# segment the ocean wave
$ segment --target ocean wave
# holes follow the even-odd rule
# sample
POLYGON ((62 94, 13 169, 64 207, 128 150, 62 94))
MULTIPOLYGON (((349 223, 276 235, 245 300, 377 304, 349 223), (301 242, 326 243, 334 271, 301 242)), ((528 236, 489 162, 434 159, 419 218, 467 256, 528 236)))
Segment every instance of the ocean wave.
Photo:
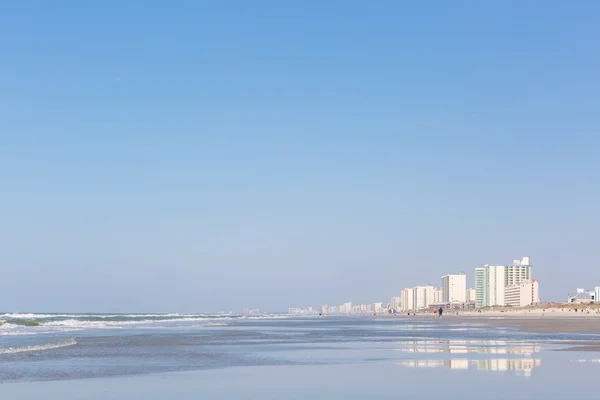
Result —
POLYGON ((3 322, 6 324, 10 324, 24 326, 29 326, 31 327, 36 326, 40 326, 40 322, 34 319, 16 319, 12 320, 3 322))
POLYGON ((77 343, 73 337, 67 341, 55 343, 46 344, 42 345, 36 345, 17 347, 0 348, 0 355, 7 354, 13 354, 26 352, 43 351, 56 349, 68 347, 76 345, 77 343))
POLYGON ((227 317, 233 318, 241 316, 237 314, 217 314, 195 313, 157 313, 135 314, 66 314, 46 314, 24 313, 7 313, 5 314, 0 314, 0 318, 11 320, 24 320, 33 319, 37 320, 56 319, 73 319, 96 320, 138 320, 142 319, 159 320, 166 320, 182 318, 195 318, 199 319, 204 318, 227 317))
POLYGON ((292 315, 287 314, 283 315, 269 314, 264 314, 266 315, 245 316, 240 317, 243 319, 287 319, 292 318, 292 315))
POLYGON ((218 314, 186 314, 182 313, 160 314, 56 314, 14 313, 0 314, 0 335, 25 335, 60 332, 67 332, 91 329, 106 329, 179 328, 185 328, 208 326, 223 326, 237 320, 251 320, 291 318, 287 315, 264 314, 260 315, 218 314))
MULTIPOLYGON (((130 327, 128 326, 147 325, 151 325, 162 322, 167 323, 173 323, 205 321, 207 319, 190 318, 175 318, 177 319, 159 320, 153 319, 131 320, 119 320, 115 321, 99 320, 92 320, 70 319, 43 322, 43 327, 70 327, 93 328, 130 327)), ((230 320, 230 318, 225 318, 221 317, 219 318, 213 318, 209 321, 223 321, 230 320)))

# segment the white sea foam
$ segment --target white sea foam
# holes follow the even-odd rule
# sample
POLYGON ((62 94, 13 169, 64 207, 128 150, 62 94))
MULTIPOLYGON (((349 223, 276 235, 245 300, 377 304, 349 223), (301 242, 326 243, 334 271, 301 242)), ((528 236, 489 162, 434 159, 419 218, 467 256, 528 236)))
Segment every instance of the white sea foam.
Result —
POLYGON ((61 318, 161 318, 184 317, 210 317, 216 314, 198 314, 172 313, 166 314, 160 313, 138 314, 47 314, 25 313, 7 313, 0 315, 1 318, 18 319, 38 319, 61 318))
POLYGON ((105 328, 126 327, 142 325, 153 325, 183 323, 191 322, 206 321, 212 322, 217 321, 231 320, 231 318, 224 317, 210 318, 188 318, 174 318, 163 320, 148 319, 140 320, 105 321, 94 321, 75 319, 70 319, 44 322, 43 327, 68 327, 91 328, 105 328))
POLYGON ((287 315, 255 315, 251 316, 234 314, 203 314, 199 313, 193 314, 178 313, 164 314, 39 314, 31 313, 7 313, 0 316, 0 335, 30 335, 60 332, 66 332, 90 329, 165 328, 174 327, 181 328, 185 327, 222 326, 236 320, 253 320, 291 318, 287 315))
POLYGON ((42 345, 36 345, 17 347, 0 348, 0 355, 7 354, 13 354, 26 352, 43 351, 56 349, 73 346, 77 344, 74 338, 72 338, 67 341, 55 343, 51 343, 42 345))

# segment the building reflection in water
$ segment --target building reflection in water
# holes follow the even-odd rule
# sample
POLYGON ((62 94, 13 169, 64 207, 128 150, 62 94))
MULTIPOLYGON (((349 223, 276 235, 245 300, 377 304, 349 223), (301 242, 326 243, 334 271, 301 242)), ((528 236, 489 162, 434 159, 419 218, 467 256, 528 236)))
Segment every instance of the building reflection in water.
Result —
POLYGON ((419 341, 403 341, 396 343, 402 346, 399 350, 403 352, 414 353, 439 353, 462 354, 472 353, 487 354, 506 354, 530 355, 541 352, 541 346, 530 344, 521 344, 512 342, 492 340, 488 341, 478 340, 449 340, 445 341, 433 340, 423 340, 419 341))
POLYGON ((530 377, 533 369, 539 367, 541 362, 539 359, 525 358, 507 359, 509 358, 496 358, 498 359, 475 360, 462 359, 442 360, 408 360, 400 362, 399 365, 409 368, 445 368, 455 370, 468 370, 470 365, 481 371, 500 372, 515 371, 518 376, 530 377))

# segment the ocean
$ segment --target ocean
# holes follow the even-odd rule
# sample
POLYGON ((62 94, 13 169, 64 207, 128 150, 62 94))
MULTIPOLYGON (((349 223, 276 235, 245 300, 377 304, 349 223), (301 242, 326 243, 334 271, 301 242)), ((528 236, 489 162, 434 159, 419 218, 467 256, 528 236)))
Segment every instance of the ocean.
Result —
POLYGON ((533 334, 507 328, 490 327, 485 324, 402 317, 393 318, 351 317, 305 318, 271 314, 249 316, 232 314, 0 314, 0 398, 33 399, 43 395, 47 399, 199 399, 304 399, 359 398, 398 399, 404 395, 424 398, 452 394, 451 398, 523 398, 558 399, 562 392, 568 396, 597 394, 594 378, 600 371, 600 353, 564 351, 566 342, 600 340, 600 334, 533 334))

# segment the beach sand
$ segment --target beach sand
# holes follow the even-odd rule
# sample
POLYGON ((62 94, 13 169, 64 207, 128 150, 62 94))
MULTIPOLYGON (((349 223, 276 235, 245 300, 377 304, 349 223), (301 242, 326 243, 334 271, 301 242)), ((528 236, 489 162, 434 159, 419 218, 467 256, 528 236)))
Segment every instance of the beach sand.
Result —
MULTIPOLYGON (((509 312, 489 311, 480 313, 476 312, 456 314, 445 314, 443 320, 447 322, 483 324, 503 328, 515 329, 529 333, 565 333, 600 334, 600 315, 593 313, 577 313, 559 310, 551 310, 513 311, 509 312)), ((565 345, 574 345, 562 351, 600 351, 600 340, 563 341, 565 345)), ((418 314, 413 316, 399 315, 400 318, 413 318, 417 320, 425 320, 434 318, 424 314, 418 314)))

